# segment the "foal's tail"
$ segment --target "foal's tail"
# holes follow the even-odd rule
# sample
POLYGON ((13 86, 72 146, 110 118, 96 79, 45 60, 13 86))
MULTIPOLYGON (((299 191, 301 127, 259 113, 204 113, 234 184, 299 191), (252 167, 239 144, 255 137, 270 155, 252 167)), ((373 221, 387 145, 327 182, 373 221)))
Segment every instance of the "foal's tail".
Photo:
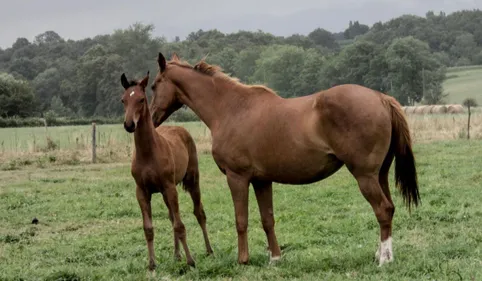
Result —
POLYGON ((200 192, 199 189, 199 168, 197 150, 195 143, 191 135, 187 134, 186 136, 187 138, 186 143, 188 147, 188 151, 189 155, 188 165, 185 177, 183 178, 182 185, 184 190, 190 193, 196 192, 200 192))
POLYGON ((410 211, 411 205, 419 206, 420 199, 415 161, 412 149, 412 143, 408 124, 400 104, 392 97, 384 95, 382 100, 388 108, 391 113, 392 129, 392 136, 391 149, 395 154, 395 179, 397 188, 399 189, 403 197, 405 203, 410 211))

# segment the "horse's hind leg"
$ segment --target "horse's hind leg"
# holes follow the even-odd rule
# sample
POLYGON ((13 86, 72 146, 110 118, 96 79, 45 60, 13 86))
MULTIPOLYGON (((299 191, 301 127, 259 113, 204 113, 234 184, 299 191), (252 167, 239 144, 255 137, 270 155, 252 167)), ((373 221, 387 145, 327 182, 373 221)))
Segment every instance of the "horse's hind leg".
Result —
MULTIPOLYGON (((392 200, 389 187, 389 170, 394 157, 394 155, 390 153, 389 153, 385 159, 379 174, 379 183, 385 196, 389 202, 392 206, 393 207, 391 215, 391 219, 392 219, 395 211, 395 207, 392 200)), ((380 244, 376 253, 375 256, 377 260, 380 260, 380 254, 382 245, 381 241, 380 244)), ((388 231, 388 236, 392 238, 392 227, 391 223, 390 223, 388 231)), ((392 254, 392 260, 393 258, 393 252, 392 254)))
POLYGON ((197 169, 192 169, 192 171, 188 171, 188 173, 183 181, 185 188, 189 193, 192 199, 194 209, 193 213, 195 216, 202 230, 203 235, 205 243, 206 250, 208 255, 214 254, 213 253, 208 236, 206 224, 206 217, 201 200, 201 194, 199 184, 199 173, 197 169))
POLYGON ((393 261, 392 241, 391 234, 392 219, 394 211, 394 206, 384 193, 381 184, 380 186, 378 175, 365 174, 355 176, 362 194, 371 205, 374 211, 380 226, 380 238, 381 244, 378 252, 379 256, 379 264, 380 266, 387 262, 393 261))

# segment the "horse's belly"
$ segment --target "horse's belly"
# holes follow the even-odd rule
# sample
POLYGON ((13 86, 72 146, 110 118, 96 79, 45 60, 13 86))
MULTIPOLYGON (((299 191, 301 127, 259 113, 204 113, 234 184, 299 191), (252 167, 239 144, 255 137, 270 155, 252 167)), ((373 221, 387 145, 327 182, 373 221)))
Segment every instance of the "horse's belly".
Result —
POLYGON ((328 154, 314 155, 313 154, 304 156, 294 157, 291 159, 282 160, 276 163, 269 164, 265 166, 259 176, 260 179, 262 179, 285 184, 307 184, 322 180, 330 176, 337 171, 343 166, 343 163, 332 154, 328 154))

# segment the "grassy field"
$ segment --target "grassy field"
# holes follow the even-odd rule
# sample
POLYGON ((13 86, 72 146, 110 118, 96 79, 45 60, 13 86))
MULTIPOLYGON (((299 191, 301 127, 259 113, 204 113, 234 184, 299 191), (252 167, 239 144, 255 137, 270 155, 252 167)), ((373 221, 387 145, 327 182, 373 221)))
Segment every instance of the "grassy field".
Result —
MULTIPOLYGON (((482 141, 456 140, 416 144, 415 149, 418 166, 422 205, 409 215, 391 181, 396 207, 393 235, 395 262, 379 269, 373 259, 378 241, 378 225, 371 208, 360 193, 354 180, 344 168, 330 178, 315 184, 303 186, 274 185, 276 229, 283 252, 282 262, 269 266, 265 238, 253 192, 250 193, 250 218, 249 237, 251 260, 248 266, 236 265, 237 247, 232 201, 223 175, 219 172, 210 155, 200 155, 202 197, 208 219, 208 229, 215 253, 214 257, 205 257, 201 232, 192 213, 192 206, 187 194, 180 192, 181 215, 187 229, 189 246, 197 262, 197 268, 187 268, 183 262, 173 261, 172 232, 165 207, 160 196, 153 197, 153 212, 155 231, 155 248, 158 267, 155 280, 196 280, 200 279, 223 280, 482 280, 482 206, 480 202, 482 175, 482 141)), ((68 166, 56 166, 40 169, 25 166, 22 170, 0 172, 0 280, 147 280, 147 250, 145 244, 140 211, 135 198, 134 187, 127 163, 68 166), (39 218, 39 225, 30 224, 33 217, 39 218)))
POLYGON ((443 87, 445 92, 449 94, 449 95, 446 99, 448 103, 454 103, 461 104, 464 99, 470 97, 475 98, 480 105, 482 105, 482 66, 474 66, 472 67, 462 67, 452 68, 448 69, 447 74, 448 79, 444 82, 443 87))

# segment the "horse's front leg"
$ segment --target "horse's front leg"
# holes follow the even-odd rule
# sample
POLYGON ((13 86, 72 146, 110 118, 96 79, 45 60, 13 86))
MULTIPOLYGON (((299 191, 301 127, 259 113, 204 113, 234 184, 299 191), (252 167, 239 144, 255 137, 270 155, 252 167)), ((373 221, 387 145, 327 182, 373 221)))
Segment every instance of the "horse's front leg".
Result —
POLYGON ((231 172, 226 172, 227 180, 231 193, 235 211, 235 216, 236 226, 238 238, 238 263, 243 264, 247 264, 249 259, 248 242, 247 230, 248 226, 248 207, 249 185, 249 179, 239 175, 231 172))
POLYGON ((143 226, 146 240, 147 244, 149 261, 149 270, 154 270, 156 266, 155 259, 153 242, 154 238, 154 232, 152 223, 151 200, 151 194, 147 192, 138 186, 137 185, 136 192, 136 197, 138 201, 142 213, 143 221, 143 226))

